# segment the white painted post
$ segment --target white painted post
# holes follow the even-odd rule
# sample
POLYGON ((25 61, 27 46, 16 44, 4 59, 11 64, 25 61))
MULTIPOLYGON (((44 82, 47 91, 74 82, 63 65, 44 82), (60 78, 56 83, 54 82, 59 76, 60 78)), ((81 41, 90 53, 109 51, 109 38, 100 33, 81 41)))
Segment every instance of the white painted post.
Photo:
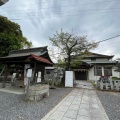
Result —
POLYGON ((65 87, 73 87, 73 71, 66 71, 65 74, 65 87))

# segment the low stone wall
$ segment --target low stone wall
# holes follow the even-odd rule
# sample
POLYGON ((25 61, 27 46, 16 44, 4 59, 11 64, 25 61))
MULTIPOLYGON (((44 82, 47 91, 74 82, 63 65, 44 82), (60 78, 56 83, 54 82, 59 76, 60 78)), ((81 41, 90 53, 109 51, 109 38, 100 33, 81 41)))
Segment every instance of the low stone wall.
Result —
POLYGON ((28 99, 34 101, 38 101, 45 97, 48 97, 49 95, 49 85, 42 84, 38 84, 38 85, 29 86, 28 95, 28 99))
POLYGON ((16 82, 15 86, 21 87, 25 87, 24 84, 24 80, 16 80, 16 82))

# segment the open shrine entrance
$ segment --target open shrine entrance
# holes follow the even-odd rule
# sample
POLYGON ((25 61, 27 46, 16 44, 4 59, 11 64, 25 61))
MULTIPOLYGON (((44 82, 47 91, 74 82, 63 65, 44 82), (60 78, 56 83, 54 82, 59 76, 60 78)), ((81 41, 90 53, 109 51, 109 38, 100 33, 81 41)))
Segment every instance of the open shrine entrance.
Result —
MULTIPOLYGON (((4 73, 3 82, 3 86, 4 88, 7 80, 7 77, 11 75, 11 85, 15 86, 24 87, 27 83, 28 76, 26 75, 29 75, 30 80, 30 84, 33 85, 39 83, 44 82, 44 78, 45 66, 48 66, 53 64, 48 61, 44 62, 40 61, 40 58, 38 61, 38 57, 39 59, 40 57, 33 55, 35 56, 31 55, 26 58, 27 59, 20 58, 15 61, 15 59, 13 60, 8 60, 8 61, 6 60, 4 64, 5 64, 5 67, 3 73, 4 73), (37 57, 37 59, 35 58, 37 57), (47 63, 48 62, 50 63, 47 63)), ((42 60, 46 60, 48 59, 42 58, 42 60)))

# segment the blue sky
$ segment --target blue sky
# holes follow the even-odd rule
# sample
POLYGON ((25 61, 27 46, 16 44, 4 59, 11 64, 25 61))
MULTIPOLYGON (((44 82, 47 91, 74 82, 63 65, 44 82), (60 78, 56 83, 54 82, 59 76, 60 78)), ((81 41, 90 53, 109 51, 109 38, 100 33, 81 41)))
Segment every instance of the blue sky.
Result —
MULTIPOLYGON (((80 36, 87 35, 87 37, 89 41, 91 40, 100 41, 117 35, 120 34, 120 0, 91 0, 93 1, 87 0, 9 0, 9 2, 4 5, 0 7, 0 15, 6 16, 7 17, 13 21, 19 24, 20 25, 23 32, 23 35, 30 41, 32 41, 34 47, 46 46, 46 45, 50 46, 49 36, 50 37, 52 37, 55 32, 61 30, 61 28, 66 32, 70 32, 80 36), (15 19, 19 19, 20 20, 15 20, 15 19)), ((95 50, 92 51, 94 52, 102 54, 115 55, 115 58, 120 57, 120 37, 101 43, 95 50)))

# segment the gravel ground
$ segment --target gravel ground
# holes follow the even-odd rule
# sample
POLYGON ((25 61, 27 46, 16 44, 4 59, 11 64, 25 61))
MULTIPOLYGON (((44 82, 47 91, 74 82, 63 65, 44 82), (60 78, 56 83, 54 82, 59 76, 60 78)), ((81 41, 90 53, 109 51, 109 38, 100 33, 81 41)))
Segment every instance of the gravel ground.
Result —
POLYGON ((120 120, 120 93, 118 92, 108 92, 102 91, 98 91, 96 92, 105 110, 110 120, 120 120))
POLYGON ((50 89, 50 96, 47 98, 42 99, 41 101, 35 103, 33 102, 26 102, 22 99, 24 99, 24 96, 22 95, 17 95, 9 93, 1 92, 0 93, 0 120, 41 120, 41 118, 42 118, 56 105, 69 93, 71 92, 72 88, 58 88, 56 89, 50 89))

